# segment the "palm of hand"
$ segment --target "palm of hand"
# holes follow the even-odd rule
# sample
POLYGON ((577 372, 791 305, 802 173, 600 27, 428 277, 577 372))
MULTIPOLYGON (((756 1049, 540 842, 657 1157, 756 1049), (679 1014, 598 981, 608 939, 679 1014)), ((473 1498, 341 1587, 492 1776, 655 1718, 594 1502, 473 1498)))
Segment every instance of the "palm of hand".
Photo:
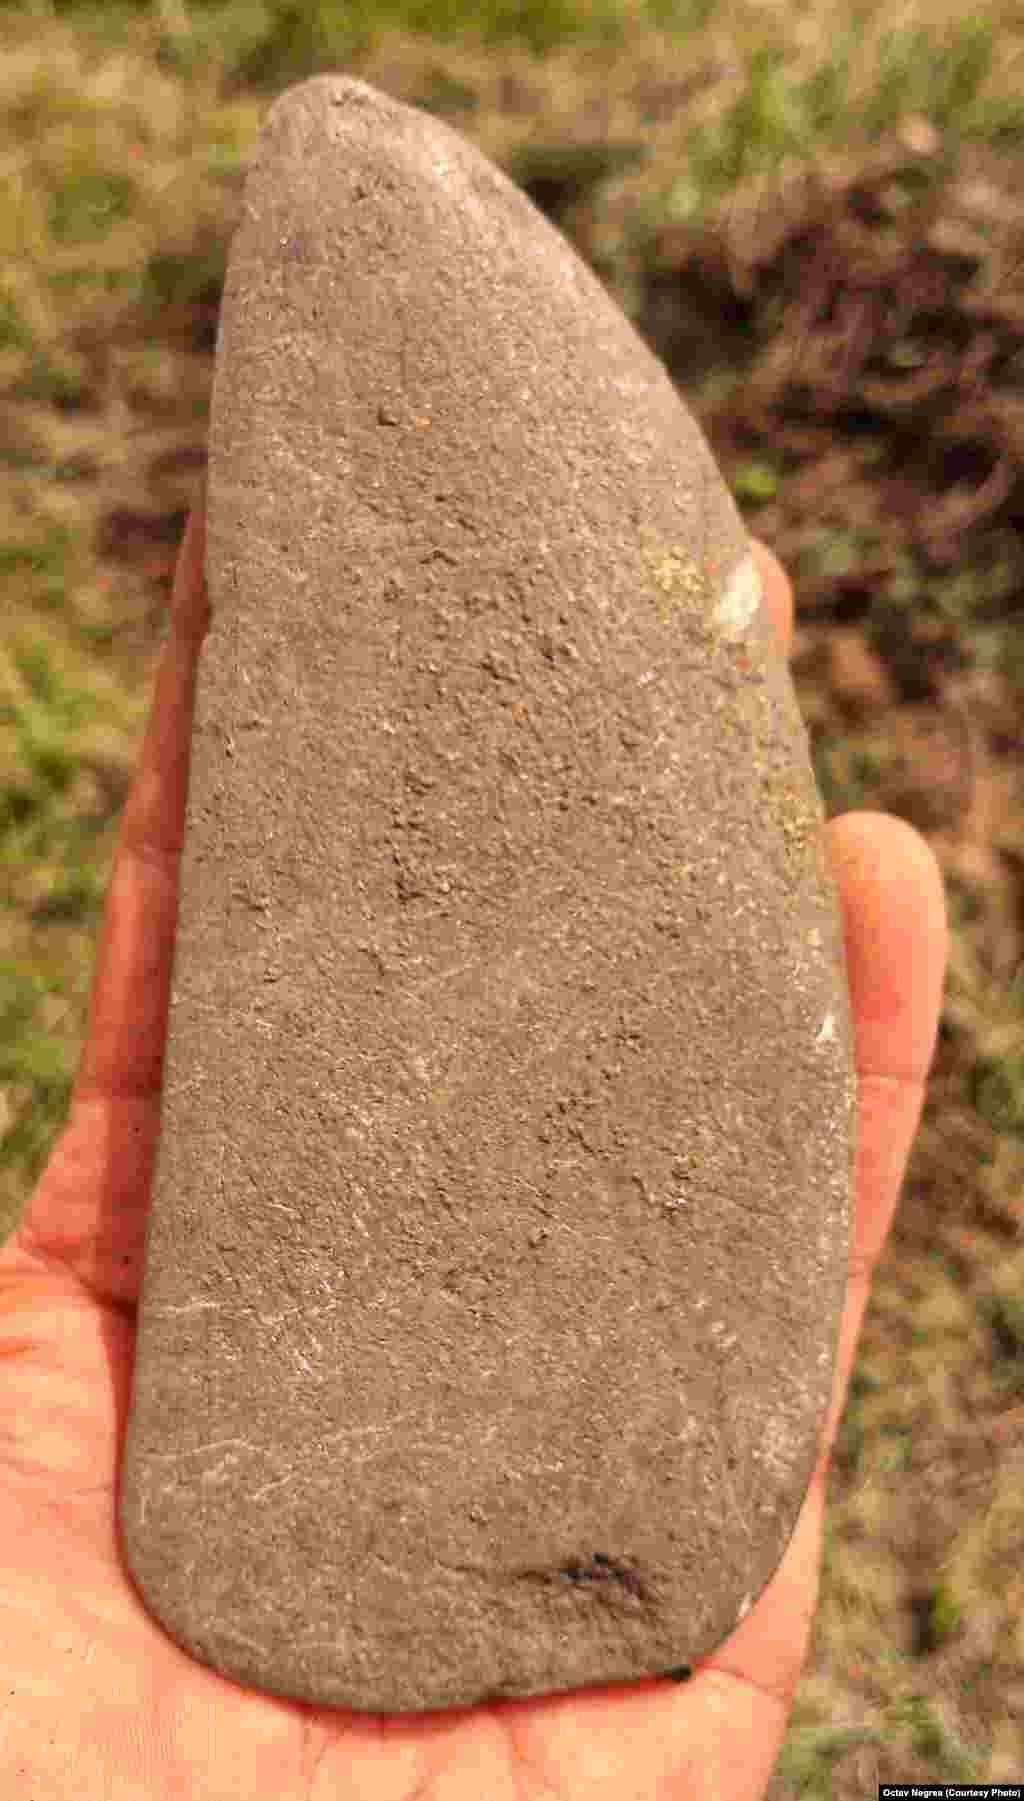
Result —
MULTIPOLYGON (((347 1801, 640 1801, 665 1797, 749 1801, 763 1794, 783 1734, 815 1607, 825 1473, 873 1268, 887 1234, 916 1125, 935 1034, 947 944, 941 881, 930 850, 910 828, 878 814, 849 815, 829 827, 844 916, 860 1085, 858 1189, 834 1400, 814 1480, 781 1567, 744 1622, 686 1684, 657 1680, 426 1715, 369 1715, 322 1709, 246 1690, 190 1659, 150 1620, 120 1562, 116 1528, 117 1473, 129 1402, 145 1217, 156 1137, 196 662, 205 621, 201 511, 187 533, 176 575, 173 622, 139 773, 124 815, 97 962, 87 1036, 69 1118, 20 1226, 0 1252, 0 1539, 9 1551, 0 1604, 0 1770, 10 1791, 41 1801, 150 1801, 195 1794, 209 1801, 345 1797, 347 1801)), ((768 606, 781 639, 788 642, 792 606, 782 570, 758 550, 768 606)))

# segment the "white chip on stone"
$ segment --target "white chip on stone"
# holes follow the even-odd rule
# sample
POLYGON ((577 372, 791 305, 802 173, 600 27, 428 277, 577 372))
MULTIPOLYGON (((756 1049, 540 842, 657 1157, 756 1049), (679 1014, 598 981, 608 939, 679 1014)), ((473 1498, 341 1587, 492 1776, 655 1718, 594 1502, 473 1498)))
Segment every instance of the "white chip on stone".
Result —
POLYGON ((752 555, 748 554, 735 570, 715 611, 715 623, 728 639, 737 639, 744 633, 754 618, 762 599, 762 589, 759 574, 752 555))

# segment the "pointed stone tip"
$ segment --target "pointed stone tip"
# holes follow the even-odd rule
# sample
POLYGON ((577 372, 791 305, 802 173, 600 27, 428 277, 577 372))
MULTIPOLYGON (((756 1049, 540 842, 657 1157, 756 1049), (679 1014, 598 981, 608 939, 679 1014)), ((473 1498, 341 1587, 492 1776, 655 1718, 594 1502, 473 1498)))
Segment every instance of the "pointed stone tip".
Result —
MULTIPOLYGON (((507 296, 517 287, 496 265, 511 265, 509 272, 537 270, 545 289, 570 286, 575 310, 600 314, 604 287, 567 239, 508 174, 494 163, 470 140, 433 115, 397 99, 350 75, 320 74, 284 90, 271 105, 263 121, 246 183, 243 222, 267 223, 272 234, 287 235, 290 218, 301 220, 304 244, 336 260, 339 233, 362 238, 380 285, 416 275, 429 281, 435 248, 457 287, 476 260, 495 265, 494 288, 507 296)), ((260 247, 260 264, 266 264, 269 246, 260 247)))
POLYGON ((491 169, 474 146, 433 115, 385 93, 358 78, 343 74, 325 73, 308 78, 283 91, 273 102, 264 120, 260 139, 264 147, 278 142, 291 143, 296 132, 307 142, 318 132, 329 141, 354 140, 372 149, 382 166, 409 153, 416 145, 436 150, 438 143, 491 169))
POLYGON ((412 115, 415 110, 356 77, 341 73, 327 72, 315 75, 286 88, 274 100, 266 116, 265 124, 272 125, 297 113, 326 112, 330 109, 387 118, 399 110, 412 115))

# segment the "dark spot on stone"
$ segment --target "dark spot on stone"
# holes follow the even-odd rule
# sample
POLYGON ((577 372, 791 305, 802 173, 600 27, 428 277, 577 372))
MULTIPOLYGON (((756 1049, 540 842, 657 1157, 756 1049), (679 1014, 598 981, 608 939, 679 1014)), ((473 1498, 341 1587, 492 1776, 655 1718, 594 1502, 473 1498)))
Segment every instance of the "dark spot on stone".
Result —
POLYGON ((644 1590, 642 1582, 636 1570, 628 1564, 620 1563, 603 1553, 597 1552, 590 1561, 572 1560, 563 1567, 562 1574, 575 1584, 600 1583, 619 1586, 626 1593, 639 1598, 643 1598, 644 1590))

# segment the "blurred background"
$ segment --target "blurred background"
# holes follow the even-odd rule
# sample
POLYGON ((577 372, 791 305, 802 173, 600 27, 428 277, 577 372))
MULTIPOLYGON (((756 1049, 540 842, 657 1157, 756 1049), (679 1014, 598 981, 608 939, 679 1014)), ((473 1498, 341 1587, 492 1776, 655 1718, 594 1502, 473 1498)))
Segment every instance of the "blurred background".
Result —
POLYGON ((749 525, 789 567, 797 599, 794 674, 828 813, 876 807, 909 819, 934 846, 945 876, 954 942, 928 1104, 891 1241, 873 1294, 832 1470, 821 1598, 810 1655, 769 1798, 865 1797, 876 1780, 1024 1778, 1024 167, 1024 8, 998 0, 976 16, 944 0, 593 0, 109 1, 0 4, 0 1236, 13 1225, 65 1116, 84 1025, 95 947, 118 824, 152 694, 176 549, 203 473, 220 292, 248 158, 267 105, 284 86, 325 69, 345 70, 449 121, 509 173, 570 239, 666 365, 702 425, 749 525))

